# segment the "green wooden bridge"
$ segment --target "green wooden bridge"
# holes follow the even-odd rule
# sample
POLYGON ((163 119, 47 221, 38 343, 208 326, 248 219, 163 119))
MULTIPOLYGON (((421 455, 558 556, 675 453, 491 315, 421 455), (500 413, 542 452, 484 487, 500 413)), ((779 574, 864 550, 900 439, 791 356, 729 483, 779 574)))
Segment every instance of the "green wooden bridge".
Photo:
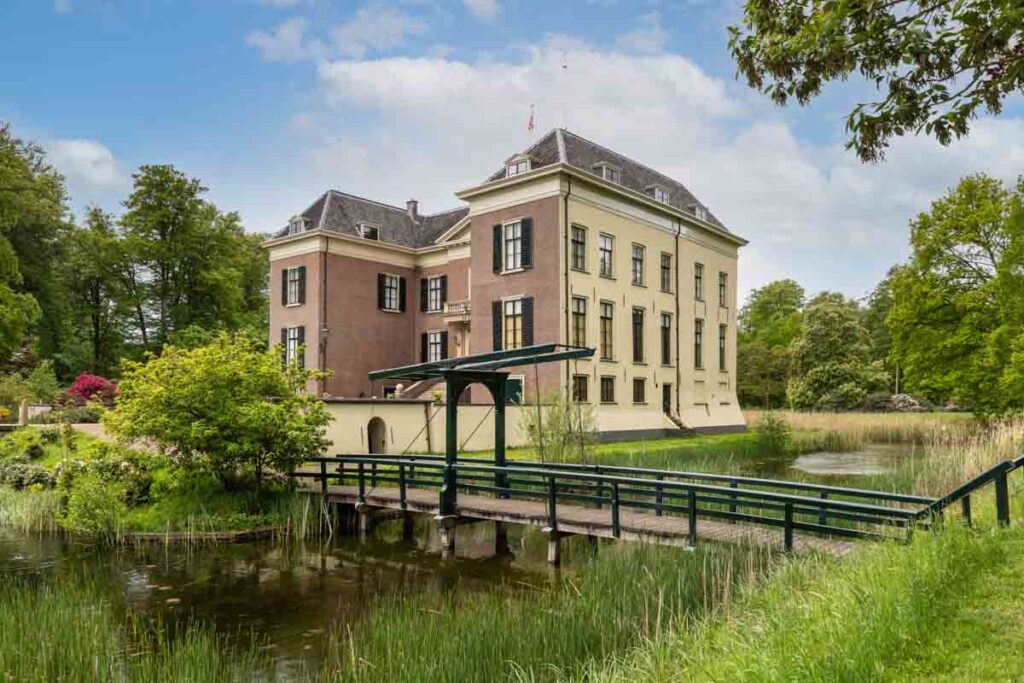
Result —
POLYGON ((307 491, 322 496, 326 503, 354 506, 363 532, 381 515, 429 514, 441 529, 442 549, 452 552, 459 524, 484 521, 535 526, 548 534, 548 561, 560 563, 560 540, 567 535, 584 535, 593 541, 603 537, 692 547, 700 540, 779 546, 790 552, 816 551, 840 555, 850 552, 858 540, 906 540, 915 528, 926 528, 942 519, 947 509, 958 503, 965 522, 971 524, 971 496, 984 487, 993 486, 999 524, 1009 524, 1008 474, 1024 465, 1024 456, 1002 462, 940 498, 781 480, 703 473, 590 464, 509 461, 505 458, 504 413, 507 367, 592 356, 593 349, 550 344, 372 372, 371 379, 443 377, 446 382, 446 455, 341 455, 313 459, 293 473, 307 491), (493 459, 457 456, 458 398, 467 385, 480 382, 490 390, 495 402, 495 446, 493 459))

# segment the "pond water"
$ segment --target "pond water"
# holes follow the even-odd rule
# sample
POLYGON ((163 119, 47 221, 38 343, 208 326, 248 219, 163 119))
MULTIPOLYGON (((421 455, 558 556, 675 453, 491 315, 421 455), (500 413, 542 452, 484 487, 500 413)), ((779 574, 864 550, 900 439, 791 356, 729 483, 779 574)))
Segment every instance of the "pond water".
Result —
POLYGON ((922 453, 912 445, 871 444, 860 450, 848 452, 815 452, 796 457, 784 456, 749 462, 744 468, 747 475, 762 477, 787 479, 799 473, 803 475, 801 479, 826 484, 833 484, 840 480, 853 477, 848 483, 855 486, 857 476, 886 474, 894 470, 901 461, 920 457, 922 453))
MULTIPOLYGON (((546 562, 546 535, 517 525, 507 527, 507 549, 498 548, 494 523, 461 526, 456 535, 455 557, 443 559, 434 523, 422 515, 410 534, 403 534, 401 520, 376 526, 372 539, 361 541, 347 534, 325 543, 271 542, 184 548, 158 546, 124 547, 102 550, 72 544, 57 536, 26 535, 0 526, 0 580, 11 573, 71 573, 90 577, 119 609, 132 609, 170 625, 195 618, 230 637, 252 634, 264 641, 274 661, 275 677, 286 680, 304 667, 318 669, 328 632, 356 626, 378 598, 401 592, 468 595, 478 592, 521 591, 525 585, 546 589, 556 575, 546 562)), ((590 556, 584 539, 563 544, 563 571, 576 572, 590 556)))

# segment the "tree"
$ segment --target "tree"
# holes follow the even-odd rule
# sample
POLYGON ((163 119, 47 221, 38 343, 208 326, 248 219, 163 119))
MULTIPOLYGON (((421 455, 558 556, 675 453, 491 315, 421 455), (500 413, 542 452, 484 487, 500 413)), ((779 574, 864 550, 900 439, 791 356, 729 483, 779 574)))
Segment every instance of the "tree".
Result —
POLYGON ((952 399, 981 413, 994 413, 1024 406, 1024 388, 1018 380, 1024 347, 1024 178, 1011 190, 997 180, 980 175, 966 177, 911 223, 911 259, 897 273, 893 282, 893 308, 887 321, 893 337, 892 358, 902 366, 908 387, 937 401, 952 399))
POLYGON ((6 362, 15 350, 21 347, 31 326, 38 318, 40 314, 39 306, 33 296, 27 293, 20 293, 15 289, 23 282, 18 267, 18 263, 13 249, 6 239, 0 236, 0 362, 6 362))
POLYGON ((267 468, 286 473, 303 461, 322 453, 326 447, 325 428, 330 418, 323 404, 304 388, 321 373, 282 364, 280 349, 265 350, 254 340, 222 334, 211 344, 190 350, 168 345, 159 357, 151 357, 146 363, 126 362, 115 409, 103 417, 104 424, 122 440, 146 439, 184 466, 208 466, 225 486, 231 485, 239 469, 253 472, 257 488, 267 468))
POLYGON ((804 304, 805 292, 796 281, 787 279, 773 282, 751 292, 739 315, 738 324, 739 330, 737 355, 738 373, 737 388, 740 399, 745 405, 760 405, 767 408, 785 403, 790 362, 789 345, 800 332, 801 310, 804 304))
POLYGON ((870 364, 867 332, 861 324, 861 313, 857 304, 836 293, 824 293, 814 298, 804 311, 800 334, 791 345, 792 375, 786 392, 792 406, 799 409, 841 410, 856 408, 883 379, 879 367, 870 364))
POLYGON ((729 46, 740 73, 751 86, 767 94, 781 106, 793 99, 804 105, 819 95, 826 84, 860 74, 885 93, 882 101, 858 104, 847 117, 848 145, 865 161, 880 160, 891 137, 924 131, 944 145, 968 133, 970 121, 981 111, 1000 114, 1004 99, 1024 90, 1024 43, 1020 29, 1024 24, 1024 7, 1016 0, 907 0, 823 2, 819 0, 746 0, 743 26, 729 26, 729 46))

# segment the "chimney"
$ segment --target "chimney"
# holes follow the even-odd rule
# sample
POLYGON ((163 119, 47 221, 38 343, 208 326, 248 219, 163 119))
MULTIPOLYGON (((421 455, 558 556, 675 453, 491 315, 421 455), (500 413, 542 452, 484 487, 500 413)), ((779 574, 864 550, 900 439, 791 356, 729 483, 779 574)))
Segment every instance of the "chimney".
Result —
POLYGON ((418 201, 414 199, 411 199, 406 202, 408 216, 415 222, 418 222, 419 218, 418 209, 418 201))

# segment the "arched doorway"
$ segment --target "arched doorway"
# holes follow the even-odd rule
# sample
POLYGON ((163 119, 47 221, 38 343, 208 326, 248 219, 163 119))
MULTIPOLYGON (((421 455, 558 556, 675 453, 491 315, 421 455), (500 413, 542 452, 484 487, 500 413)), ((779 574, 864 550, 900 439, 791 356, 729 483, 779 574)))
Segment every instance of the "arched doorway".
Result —
POLYGON ((368 449, 370 454, 383 454, 387 452, 387 432, 385 422, 379 417, 373 417, 369 422, 367 427, 368 443, 368 449))

